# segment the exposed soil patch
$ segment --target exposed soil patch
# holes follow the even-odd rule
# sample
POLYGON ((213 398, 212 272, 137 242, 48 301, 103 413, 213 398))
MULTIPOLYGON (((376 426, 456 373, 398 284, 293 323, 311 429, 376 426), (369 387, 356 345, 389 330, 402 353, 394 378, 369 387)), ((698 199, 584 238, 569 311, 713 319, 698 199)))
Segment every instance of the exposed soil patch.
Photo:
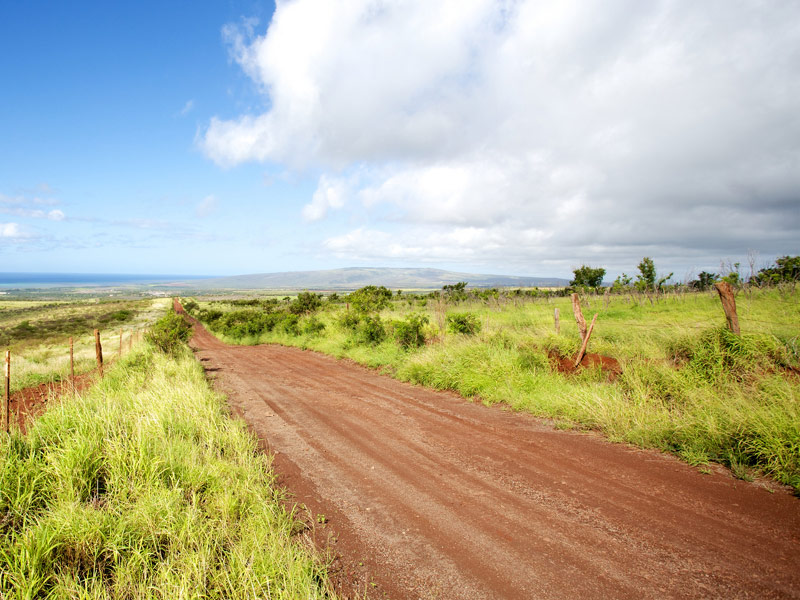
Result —
POLYGON ((192 345, 216 388, 226 394, 232 411, 242 416, 273 455, 275 469, 305 515, 314 539, 337 554, 335 580, 344 597, 470 599, 529 598, 800 598, 800 501, 787 493, 772 493, 717 472, 706 475, 668 455, 605 442, 599 435, 555 430, 545 422, 526 415, 466 401, 457 395, 406 384, 353 364, 309 351, 270 345, 226 346, 197 325, 192 345))
POLYGON ((51 383, 46 383, 20 390, 11 395, 10 420, 18 425, 24 434, 27 430, 27 423, 43 413, 46 409, 48 404, 58 400, 63 395, 70 394, 74 391, 80 393, 92 385, 96 380, 96 374, 93 372, 75 376, 74 381, 67 380, 51 383))
POLYGON ((598 368, 607 374, 609 381, 614 381, 618 376, 622 374, 622 369, 620 363, 614 358, 592 353, 586 353, 577 368, 575 366, 575 358, 565 357, 554 351, 550 351, 549 357, 553 366, 558 372, 566 374, 574 373, 580 369, 591 368, 598 368))

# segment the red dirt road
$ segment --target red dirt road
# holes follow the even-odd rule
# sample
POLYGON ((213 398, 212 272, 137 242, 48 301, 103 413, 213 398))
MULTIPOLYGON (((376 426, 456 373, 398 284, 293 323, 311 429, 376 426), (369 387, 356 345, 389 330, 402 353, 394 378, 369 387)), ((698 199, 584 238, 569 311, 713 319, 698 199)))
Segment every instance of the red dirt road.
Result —
POLYGON ((605 441, 596 435, 559 431, 530 416, 471 403, 459 397, 402 383, 351 363, 311 352, 277 346, 237 347, 224 345, 198 326, 191 345, 231 405, 275 454, 275 466, 283 482, 317 522, 315 536, 328 542, 341 557, 335 579, 343 591, 378 598, 496 599, 501 598, 800 598, 800 500, 781 490, 774 493, 719 472, 705 475, 671 457, 605 441))

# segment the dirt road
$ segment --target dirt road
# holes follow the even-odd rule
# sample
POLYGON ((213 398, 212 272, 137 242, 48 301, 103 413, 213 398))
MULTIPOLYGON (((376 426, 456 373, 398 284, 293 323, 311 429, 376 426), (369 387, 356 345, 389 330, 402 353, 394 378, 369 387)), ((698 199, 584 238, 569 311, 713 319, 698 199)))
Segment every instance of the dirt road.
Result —
POLYGON ((309 510, 319 539, 327 536, 334 551, 340 554, 338 583, 374 598, 496 599, 501 598, 763 598, 800 597, 800 500, 782 491, 773 492, 720 473, 705 475, 669 456, 605 442, 597 435, 558 431, 529 416, 471 403, 455 396, 405 384, 350 363, 311 352, 277 346, 233 347, 224 345, 200 327, 191 342, 208 373, 273 453, 282 482, 309 510))

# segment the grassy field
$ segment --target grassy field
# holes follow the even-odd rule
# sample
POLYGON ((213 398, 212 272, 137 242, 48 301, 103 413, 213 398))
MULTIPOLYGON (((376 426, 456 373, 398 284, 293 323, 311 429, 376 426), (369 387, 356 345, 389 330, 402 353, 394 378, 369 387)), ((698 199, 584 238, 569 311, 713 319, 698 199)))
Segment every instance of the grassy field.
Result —
POLYGON ((66 379, 69 375, 69 337, 73 337, 76 375, 96 368, 93 329, 100 329, 105 358, 112 359, 119 350, 119 333, 123 330, 123 346, 127 347, 133 333, 150 325, 170 306, 171 300, 163 298, 153 300, 102 302, 92 300, 74 302, 0 301, 0 342, 12 352, 12 391, 40 384, 66 379))
POLYGON ((395 298, 382 311, 358 317, 344 302, 325 302, 314 313, 273 319, 270 332, 248 324, 247 318, 226 320, 225 315, 283 312, 290 304, 248 306, 202 302, 193 312, 208 323, 211 331, 227 342, 247 344, 269 342, 314 349, 381 369, 401 379, 478 398, 488 404, 502 402, 516 409, 555 419, 561 427, 586 427, 600 430, 611 439, 673 452, 700 468, 712 461, 728 465, 736 476, 747 479, 761 472, 800 491, 800 378, 791 370, 800 367, 800 303, 797 295, 771 290, 742 291, 737 298, 742 337, 734 336, 724 328, 725 320, 716 293, 689 293, 666 296, 653 303, 639 295, 586 296, 582 299, 587 320, 599 313, 589 351, 618 359, 623 373, 614 379, 597 367, 566 375, 555 370, 553 356, 573 356, 581 343, 569 298, 536 299, 523 296, 500 296, 449 302, 419 296, 395 298), (454 333, 448 323, 457 313, 470 315, 478 330, 474 334, 454 333), (426 343, 419 347, 401 343, 415 317, 426 343), (561 333, 554 332, 554 308, 561 312, 561 333))
POLYGON ((258 598, 313 599, 327 597, 325 568, 292 537, 303 528, 281 507, 282 494, 274 485, 269 458, 261 453, 241 422, 231 420, 224 412, 222 399, 208 388, 202 369, 185 347, 173 358, 144 343, 115 363, 102 381, 86 394, 56 403, 29 428, 28 435, 0 436, 0 599, 57 598, 164 598, 258 598))

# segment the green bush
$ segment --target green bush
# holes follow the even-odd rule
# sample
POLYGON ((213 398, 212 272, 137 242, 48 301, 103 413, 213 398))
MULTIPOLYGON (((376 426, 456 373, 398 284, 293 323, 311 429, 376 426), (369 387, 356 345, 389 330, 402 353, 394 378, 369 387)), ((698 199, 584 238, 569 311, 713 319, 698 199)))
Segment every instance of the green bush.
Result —
POLYGON ((349 331, 356 331, 361 321, 360 315, 354 312, 345 312, 337 321, 338 325, 344 330, 349 331))
POLYGON ((302 327, 302 332, 308 335, 318 335, 323 332, 325 328, 325 324, 316 317, 312 316, 305 320, 302 327))
POLYGON ((386 338, 386 331, 384 325, 379 316, 365 316, 361 321, 358 331, 358 335, 361 342, 370 345, 377 345, 386 338))
POLYGON ((425 344, 426 339, 424 332, 424 328, 429 322, 428 316, 419 314, 411 314, 403 321, 395 321, 393 325, 395 337, 402 347, 406 348, 419 347, 425 344))
POLYGON ((191 336, 192 330, 191 326, 182 315, 171 311, 156 322, 146 334, 146 340, 163 352, 170 354, 176 354, 181 347, 188 341, 191 336))
POLYGON ((371 285, 359 289, 348 295, 347 299, 355 311, 363 313, 376 312, 386 307, 393 296, 391 291, 383 286, 378 287, 371 285))
POLYGON ((480 331, 481 325, 479 318, 475 315, 471 313, 450 313, 446 317, 448 331, 452 333, 472 335, 480 331))
POLYGON ((317 311, 322 305, 322 298, 321 294, 317 294, 305 291, 307 292, 301 292, 294 301, 292 301, 289 307, 290 312, 297 315, 310 314, 317 311))

